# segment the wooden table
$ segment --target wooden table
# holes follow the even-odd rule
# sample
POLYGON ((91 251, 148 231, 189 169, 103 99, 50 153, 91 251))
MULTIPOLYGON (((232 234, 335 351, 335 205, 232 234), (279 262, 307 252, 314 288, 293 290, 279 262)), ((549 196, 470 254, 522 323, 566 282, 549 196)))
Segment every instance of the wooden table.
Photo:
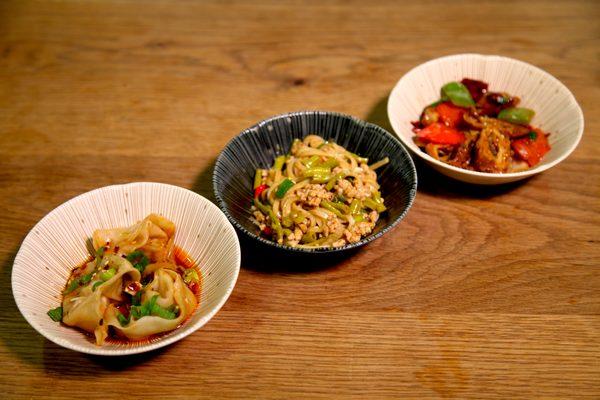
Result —
POLYGON ((459 398, 600 397, 600 172, 599 3, 594 1, 530 1, 504 3, 475 1, 423 2, 401 5, 395 2, 262 2, 257 5, 234 2, 149 2, 111 1, 1 2, 0 10, 0 392, 3 398, 61 397, 112 398, 134 393, 137 398, 334 398, 459 398), (385 111, 387 94, 402 74, 425 60, 462 51, 511 56, 538 65, 566 83, 585 110, 586 128, 582 143, 566 162, 528 181, 502 188, 472 187, 448 180, 419 165, 419 191, 412 210, 395 230, 347 258, 302 268, 295 263, 258 254, 245 242, 241 274, 231 298, 213 320, 195 334, 158 352, 120 359, 93 357, 66 350, 44 339, 27 324, 15 306, 10 287, 11 264, 24 236, 45 213, 77 194, 106 185, 136 181, 161 181, 190 188, 212 200, 211 173, 218 153, 239 131, 268 116, 299 109, 335 110, 359 116, 390 129, 385 111))

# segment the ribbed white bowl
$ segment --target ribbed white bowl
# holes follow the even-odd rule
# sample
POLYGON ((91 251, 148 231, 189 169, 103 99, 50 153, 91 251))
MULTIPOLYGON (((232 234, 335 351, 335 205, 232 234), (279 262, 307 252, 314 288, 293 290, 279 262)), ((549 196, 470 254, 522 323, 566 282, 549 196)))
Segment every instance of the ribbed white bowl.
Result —
POLYGON ((132 183, 101 188, 77 196, 50 212, 27 235, 15 259, 12 274, 12 289, 17 306, 27 321, 41 334, 58 345, 85 353, 103 355, 122 355, 139 353, 162 347, 181 339, 198 329, 211 319, 226 301, 232 291, 238 276, 241 258, 239 242, 235 230, 221 211, 207 199, 186 189, 170 185, 157 183, 132 183), (80 331, 52 321, 46 314, 49 309, 59 306, 61 302, 61 294, 71 270, 85 261, 89 254, 87 242, 95 229, 128 226, 142 219, 149 213, 158 213, 173 221, 176 226, 175 243, 188 253, 198 264, 203 278, 200 305, 190 319, 181 327, 151 342, 142 344, 106 344, 100 347, 80 331))
POLYGON ((395 132, 411 152, 424 160, 435 169, 448 176, 465 182, 481 184, 498 184, 520 180, 548 169, 565 159, 576 147, 582 137, 584 125, 583 113, 571 92, 558 80, 546 72, 534 66, 521 61, 500 56, 490 56, 474 54, 463 54, 443 57, 429 61, 414 68, 400 79, 390 94, 387 107, 388 117, 395 132), (526 171, 514 173, 496 174, 471 171, 451 166, 435 159, 422 151, 414 143, 411 121, 418 120, 421 112, 425 106, 439 99, 441 87, 447 82, 460 80, 465 77, 488 82, 490 91, 503 91, 521 98, 521 106, 533 109, 536 114, 531 124, 551 134, 549 140, 552 149, 537 166, 526 171))

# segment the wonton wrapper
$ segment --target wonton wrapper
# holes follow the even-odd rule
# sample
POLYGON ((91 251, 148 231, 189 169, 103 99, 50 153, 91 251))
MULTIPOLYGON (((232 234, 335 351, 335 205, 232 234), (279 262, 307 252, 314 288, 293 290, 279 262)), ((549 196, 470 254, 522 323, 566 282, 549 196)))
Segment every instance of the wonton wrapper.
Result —
POLYGON ((165 308, 175 304, 179 307, 180 311, 179 316, 174 319, 166 319, 155 316, 146 316, 136 320, 131 319, 128 325, 123 328, 117 318, 118 312, 114 306, 110 305, 107 309, 102 334, 105 338, 108 333, 108 326, 113 326, 114 329, 122 335, 133 340, 139 340, 154 334, 170 331, 178 327, 195 309, 197 305, 197 300, 194 294, 184 282, 179 274, 169 269, 162 268, 154 272, 154 278, 152 282, 148 284, 141 298, 142 304, 148 301, 155 295, 159 296, 156 303, 165 308))
POLYGON ((150 214, 146 218, 130 227, 124 228, 97 230, 93 233, 93 244, 95 251, 108 244, 110 248, 118 247, 117 254, 128 254, 133 252, 138 249, 144 251, 154 262, 167 260, 172 252, 175 229, 174 223, 163 217, 156 214, 150 214))
MULTIPOLYGON (((98 279, 91 280, 88 284, 64 296, 63 305, 63 317, 62 322, 70 326, 75 326, 89 332, 93 333, 100 324, 103 318, 109 302, 109 298, 119 301, 123 290, 123 281, 126 276, 133 281, 138 281, 142 278, 139 271, 135 269, 129 261, 119 256, 113 255, 108 255, 103 258, 102 263, 107 263, 110 268, 116 269, 116 274, 110 279, 100 285, 93 291, 93 285, 100 280, 98 279)), ((91 263, 88 263, 87 269, 91 263)))

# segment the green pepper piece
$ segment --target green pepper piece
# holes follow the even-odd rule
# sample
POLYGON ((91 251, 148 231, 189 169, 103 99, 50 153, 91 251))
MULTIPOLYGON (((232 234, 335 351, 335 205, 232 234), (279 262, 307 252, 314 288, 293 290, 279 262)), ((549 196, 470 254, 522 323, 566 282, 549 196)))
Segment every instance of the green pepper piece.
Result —
POLYGON ((535 114, 533 110, 525 108, 520 108, 517 107, 513 108, 508 108, 500 111, 498 115, 498 119, 506 121, 514 124, 523 125, 528 125, 532 119, 535 114))
POLYGON ((350 214, 354 214, 352 215, 358 214, 361 210, 361 202, 357 199, 355 199, 351 202, 350 207, 350 214))
POLYGON ((370 198, 368 198, 363 200, 363 202, 364 206, 370 209, 374 210, 378 212, 382 212, 386 210, 386 207, 382 204, 377 202, 370 198))
POLYGON ((289 178, 285 178, 279 185, 275 193, 275 196, 280 199, 284 197, 288 190, 292 188, 293 187, 295 183, 291 180, 289 178))
POLYGON ((354 220, 356 223, 363 222, 365 219, 363 214, 356 214, 358 215, 353 215, 354 220))
POLYGON ((335 167, 339 165, 339 161, 334 158, 330 158, 325 161, 322 162, 318 162, 315 166, 315 167, 324 168, 328 168, 330 169, 335 167))
POLYGON ((312 156, 303 164, 308 168, 311 168, 314 164, 318 162, 320 157, 316 155, 312 156))
POLYGON ((448 99, 455 105, 461 107, 467 107, 474 106, 475 103, 471 96, 469 91, 465 85, 459 82, 450 82, 441 87, 441 92, 442 100, 448 99))
POLYGON ((330 211, 339 217, 342 217, 344 215, 336 208, 335 208, 331 202, 324 200, 322 200, 320 204, 323 208, 330 211))
POLYGON ((351 156, 357 160, 357 162, 362 163, 368 163, 368 158, 362 157, 352 152, 348 152, 351 156))
POLYGON ((273 167, 273 169, 277 171, 278 170, 280 171, 282 168, 286 160, 286 156, 278 156, 275 160, 273 167))
POLYGON ((60 305, 59 307, 52 309, 47 312, 47 314, 53 321, 58 322, 62 321, 63 313, 63 309, 60 305))
POLYGON ((254 200, 255 205, 263 214, 267 214, 271 220, 271 226, 275 231, 277 235, 278 240, 283 238, 283 233, 282 228, 280 222, 274 213, 271 207, 263 204, 256 197, 254 200))
POLYGON ((253 189, 255 189, 262 184, 262 174, 263 170, 261 169, 257 169, 255 175, 253 187, 253 189))
POLYGON ((329 182, 330 181, 332 177, 328 174, 329 175, 314 175, 311 180, 311 182, 316 183, 320 183, 320 184, 329 182))
POLYGON ((331 168, 319 167, 310 167, 312 168, 307 168, 303 173, 303 177, 312 177, 318 175, 324 176, 325 175, 329 175, 331 172, 331 168))

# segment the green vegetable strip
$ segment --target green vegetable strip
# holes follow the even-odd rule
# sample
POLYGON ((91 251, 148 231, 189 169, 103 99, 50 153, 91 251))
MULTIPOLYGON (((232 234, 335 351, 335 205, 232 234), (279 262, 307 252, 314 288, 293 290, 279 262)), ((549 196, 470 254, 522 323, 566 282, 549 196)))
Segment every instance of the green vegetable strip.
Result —
POLYGON ((346 172, 343 171, 336 174, 327 182, 326 189, 327 190, 329 191, 332 190, 338 180, 342 179, 348 175, 346 170, 346 172))
POLYGON ((328 168, 330 169, 335 167, 339 165, 339 161, 334 158, 329 158, 328 160, 321 162, 320 162, 313 166, 323 168, 328 168))
POLYGON ((294 221, 293 220, 290 216, 284 216, 282 219, 282 225, 287 228, 290 228, 293 224, 294 221))
POLYGON ((356 214, 358 215, 353 215, 354 220, 356 223, 363 222, 364 220, 364 215, 362 214, 356 214))
POLYGON ((330 202, 331 205, 340 211, 345 214, 348 213, 349 213, 349 206, 346 205, 338 202, 333 201, 335 202, 330 202))
POLYGON ((310 168, 316 163, 317 163, 320 157, 316 155, 315 155, 311 157, 303 164, 308 168, 310 168))
POLYGON ((318 175, 322 176, 331 174, 331 168, 319 167, 310 167, 312 168, 307 168, 303 173, 304 178, 305 177, 312 177, 318 175))
POLYGON ((270 217, 271 221, 271 227, 275 230, 278 239, 283 238, 283 233, 281 225, 278 219, 275 215, 271 207, 263 204, 256 198, 254 201, 257 208, 262 212, 270 217))
POLYGON ((331 179, 331 175, 317 175, 313 176, 311 181, 314 183, 326 183, 330 181, 331 179))
POLYGON ((52 309, 47 312, 47 314, 53 321, 58 322, 62 321, 63 314, 63 310, 61 306, 58 307, 53 309, 52 309))
POLYGON ((335 208, 331 202, 324 200, 322 200, 320 204, 323 208, 330 211, 339 217, 341 217, 344 215, 336 208, 335 208))
POLYGON ((92 291, 95 291, 97 288, 98 287, 104 283, 104 281, 98 281, 94 283, 92 287, 92 291))
POLYGON ((293 187, 294 186, 294 182, 288 178, 286 178, 281 182, 276 191, 275 196, 280 199, 284 197, 287 191, 293 187))
POLYGON ((386 207, 382 204, 378 203, 372 199, 368 198, 363 200, 363 202, 364 206, 370 209, 374 210, 378 212, 382 212, 386 210, 386 207))
POLYGON ((134 268, 135 268, 141 273, 143 273, 145 268, 150 262, 150 260, 145 255, 142 251, 137 250, 127 255, 127 260, 131 262, 132 263, 134 268))
POLYGON ((273 167, 273 169, 277 171, 278 170, 280 171, 282 168, 285 162, 286 158, 286 156, 278 156, 275 160, 273 167))
POLYGON ((368 163, 368 158, 361 157, 358 155, 354 153, 350 152, 347 152, 360 163, 368 163))
POLYGON ((262 184, 262 174, 263 170, 261 169, 257 169, 255 175, 253 188, 255 189, 262 184))
POLYGON ((535 114, 533 110, 525 108, 508 108, 501 111, 498 115, 498 119, 500 119, 514 124, 525 125, 529 124, 535 114))
POLYGON ((449 100, 455 105, 462 107, 467 107, 474 106, 475 103, 471 96, 469 91, 466 86, 459 82, 451 82, 446 84, 441 88, 441 92, 442 100, 449 100))
POLYGON ((351 202, 350 207, 350 214, 354 214, 352 215, 358 214, 361 210, 362 207, 360 201, 357 199, 355 199, 351 202))

